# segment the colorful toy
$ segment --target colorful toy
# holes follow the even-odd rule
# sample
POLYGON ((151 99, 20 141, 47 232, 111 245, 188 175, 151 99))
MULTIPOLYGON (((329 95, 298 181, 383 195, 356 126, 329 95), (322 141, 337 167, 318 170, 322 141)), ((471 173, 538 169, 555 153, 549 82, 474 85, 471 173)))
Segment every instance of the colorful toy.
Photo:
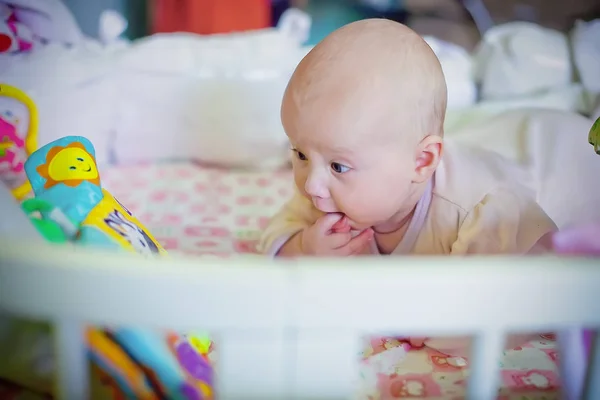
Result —
POLYGON ((66 243, 68 239, 65 230, 67 226, 73 227, 61 211, 45 201, 38 199, 27 199, 21 205, 23 209, 30 218, 31 221, 44 238, 53 243, 66 243), (46 219, 31 216, 34 213, 46 214, 50 217, 46 219))
POLYGON ((600 117, 597 118, 595 122, 592 126, 589 133, 588 138, 589 143, 594 147, 594 151, 598 154, 600 155, 600 117))
MULTIPOLYGON (((107 191, 102 188, 93 145, 85 137, 69 136, 54 141, 33 152, 23 166, 35 197, 24 201, 22 207, 40 232, 50 241, 56 243, 72 242, 77 245, 84 245, 130 251, 147 256, 167 254, 163 248, 129 210, 107 191)), ((212 342, 205 335, 189 337, 173 334, 166 335, 145 329, 115 327, 110 329, 89 328, 87 334, 89 355, 96 368, 117 397, 129 399, 171 399, 192 400, 213 398, 213 369, 207 353, 212 349, 212 342)))
POLYGON ((10 188, 14 196, 19 200, 23 199, 32 191, 23 168, 27 157, 34 152, 37 146, 38 115, 34 102, 22 91, 10 85, 0 84, 0 180, 10 188))
POLYGON ((28 51, 32 50, 34 46, 34 34, 27 26, 19 21, 18 20, 12 8, 5 4, 0 3, 0 53, 12 53, 28 51))
MULTIPOLYGON (((66 237, 82 245, 89 245, 106 248, 123 249, 146 255, 165 254, 164 250, 143 225, 119 202, 108 192, 102 189, 93 146, 86 138, 70 136, 52 142, 33 153, 25 164, 25 170, 36 198, 61 210, 65 217, 60 221, 55 221, 61 226, 66 237)), ((44 219, 54 220, 52 216, 45 210, 40 210, 44 219)))

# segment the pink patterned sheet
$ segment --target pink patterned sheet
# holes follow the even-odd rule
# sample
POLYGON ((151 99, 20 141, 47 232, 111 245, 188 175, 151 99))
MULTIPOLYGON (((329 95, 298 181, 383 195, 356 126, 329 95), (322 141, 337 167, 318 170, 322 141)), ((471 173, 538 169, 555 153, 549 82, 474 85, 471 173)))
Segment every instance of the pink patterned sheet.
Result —
POLYGON ((291 172, 240 172, 205 168, 189 163, 170 164, 109 168, 102 172, 102 184, 144 224, 170 253, 180 253, 196 255, 217 255, 224 256, 235 253, 255 253, 260 232, 269 219, 291 194, 292 188, 291 172))
MULTIPOLYGON (((469 374, 469 361, 462 358, 450 357, 430 349, 425 348, 417 350, 407 350, 393 369, 384 373, 362 373, 357 398, 372 400, 396 399, 400 398, 442 400, 454 400, 463 399, 466 393, 466 385, 469 374)), ((554 335, 541 335, 536 339, 518 348, 504 352, 501 361, 501 387, 498 400, 557 400, 561 398, 558 365, 558 355, 554 335)), ((363 357, 367 358, 396 347, 403 346, 402 343, 392 340, 377 340, 367 347, 363 357)))
MULTIPOLYGON (((235 253, 254 253, 260 232, 269 219, 291 194, 293 182, 290 172, 239 172, 205 168, 189 163, 110 168, 103 171, 103 185, 137 216, 169 252, 197 255, 212 255, 225 256, 235 253)), ((455 360, 429 349, 404 351, 393 370, 382 374, 371 371, 360 378, 359 399, 377 400, 404 398, 459 399, 464 397, 469 366, 468 360, 455 360)), ((554 336, 544 335, 516 349, 505 352, 501 360, 502 388, 499 395, 500 400, 559 399, 558 356, 554 336)), ((362 356, 367 359, 385 350, 403 345, 395 341, 372 341, 362 356)), ((41 399, 15 388, 5 387, 0 383, 0 399, 41 399)))

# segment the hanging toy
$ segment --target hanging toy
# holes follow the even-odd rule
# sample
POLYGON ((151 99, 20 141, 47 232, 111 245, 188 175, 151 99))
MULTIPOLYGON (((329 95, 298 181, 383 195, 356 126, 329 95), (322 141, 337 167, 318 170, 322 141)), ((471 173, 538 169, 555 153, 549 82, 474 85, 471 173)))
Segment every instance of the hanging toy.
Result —
POLYGON ((7 185, 17 199, 21 201, 32 191, 24 169, 24 164, 30 154, 36 150, 37 146, 38 114, 33 100, 18 88, 5 84, 0 83, 0 181, 7 185))
POLYGON ((588 138, 589 143, 594 147, 594 151, 598 154, 600 155, 600 117, 598 117, 598 118, 592 126, 589 133, 588 138))
POLYGON ((35 45, 35 35, 28 25, 24 23, 17 18, 17 13, 14 8, 0 1, 0 54, 5 53, 11 54, 31 51, 35 45))

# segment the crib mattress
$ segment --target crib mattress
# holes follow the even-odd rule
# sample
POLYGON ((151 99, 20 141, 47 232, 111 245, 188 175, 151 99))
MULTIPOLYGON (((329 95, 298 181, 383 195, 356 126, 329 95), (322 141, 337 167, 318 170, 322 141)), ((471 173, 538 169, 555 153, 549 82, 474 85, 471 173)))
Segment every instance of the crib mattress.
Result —
MULTIPOLYGON (((260 232, 270 217, 291 195, 293 182, 290 172, 236 172, 208 168, 189 163, 119 167, 103 171, 103 185, 139 218, 170 253, 224 257, 236 253, 255 253, 260 232)), ((439 399, 456 399, 464 397, 469 366, 468 360, 452 359, 430 349, 413 350, 403 352, 396 367, 384 373, 372 371, 358 378, 358 394, 361 399, 422 398, 439 399)), ((516 349, 505 352, 501 360, 501 400, 515 399, 559 399, 559 384, 556 343, 552 335, 544 335, 516 349)), ((372 341, 362 356, 366 358, 390 348, 403 345, 395 341, 372 341)), ((0 398, 30 399, 31 394, 14 387, 8 387, 0 382, 0 398)))
POLYGON ((260 232, 270 217, 292 193, 292 180, 290 171, 274 172, 234 172, 221 169, 204 168, 190 163, 111 168, 103 171, 103 185, 144 224, 170 253, 226 256, 235 253, 255 253, 260 232))
MULTIPOLYGON (((260 232, 270 218, 292 194, 293 182, 291 171, 269 172, 239 172, 206 168, 189 163, 111 168, 104 173, 104 185, 149 228, 168 251, 188 254, 225 256, 235 253, 254 253, 260 232)), ((468 364, 464 365, 432 350, 410 350, 395 373, 375 376, 375 383, 372 376, 364 376, 360 385, 363 397, 382 398, 452 398, 464 395, 468 364)), ((558 373, 556 345, 553 336, 544 336, 517 349, 506 352, 502 361, 502 382, 504 399, 558 398, 558 373)), ((375 346, 366 351, 374 354, 384 349, 375 346)))

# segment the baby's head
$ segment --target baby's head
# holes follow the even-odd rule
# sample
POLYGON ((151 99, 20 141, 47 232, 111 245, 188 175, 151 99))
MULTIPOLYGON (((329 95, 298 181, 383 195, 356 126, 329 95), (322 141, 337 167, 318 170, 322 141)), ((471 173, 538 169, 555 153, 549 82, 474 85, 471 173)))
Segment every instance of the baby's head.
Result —
POLYGON ((355 229, 381 225, 412 211, 426 184, 438 165, 442 150, 443 124, 447 99, 447 89, 439 61, 431 49, 421 37, 404 25, 383 19, 371 19, 352 23, 334 32, 314 48, 299 64, 287 87, 282 104, 282 121, 294 152, 293 168, 297 187, 320 211, 344 213, 355 229))

